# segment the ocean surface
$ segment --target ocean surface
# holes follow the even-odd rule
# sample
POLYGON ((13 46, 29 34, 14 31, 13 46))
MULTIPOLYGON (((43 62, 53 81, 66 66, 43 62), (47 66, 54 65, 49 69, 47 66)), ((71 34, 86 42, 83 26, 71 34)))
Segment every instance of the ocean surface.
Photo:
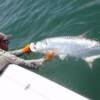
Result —
MULTIPOLYGON (((13 34, 13 38, 11 41, 10 46, 10 50, 17 49, 18 49, 32 42, 41 40, 42 39, 50 37, 59 36, 66 36, 64 35, 77 36, 86 33, 86 37, 91 39, 95 39, 100 41, 100 0, 0 0, 0 31, 6 34, 10 34, 9 33, 13 34)), ((89 69, 88 65, 82 60, 68 59, 64 59, 66 60, 62 61, 58 59, 54 59, 53 61, 49 62, 44 65, 38 70, 31 70, 39 74, 64 86, 65 87, 70 89, 84 96, 93 100, 100 100, 100 59, 97 59, 93 64, 93 68, 89 69)), ((29 54, 31 55, 26 55, 22 57, 25 59, 34 59, 39 58, 37 54, 29 54)), ((37 83, 40 84, 42 83, 37 83)))

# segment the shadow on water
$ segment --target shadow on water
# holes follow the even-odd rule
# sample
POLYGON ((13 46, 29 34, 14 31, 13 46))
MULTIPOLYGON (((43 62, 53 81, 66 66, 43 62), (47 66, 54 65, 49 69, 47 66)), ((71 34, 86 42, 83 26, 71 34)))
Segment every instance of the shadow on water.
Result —
MULTIPOLYGON (((76 36, 86 32, 88 37, 100 40, 100 0, 20 0, 0 0, 0 31, 1 31, 7 34, 11 33, 15 36, 10 44, 10 48, 13 49, 19 48, 26 44, 27 44, 33 41, 37 41, 48 37, 58 36, 67 35, 72 35, 76 36)), ((61 61, 58 59, 51 62, 49 62, 45 65, 39 70, 35 71, 35 72, 44 76, 56 82, 85 96, 89 98, 95 99, 99 99, 100 98, 99 93, 100 92, 99 85, 100 81, 99 77, 100 75, 100 71, 99 73, 100 68, 99 66, 100 60, 95 61, 94 66, 94 67, 91 71, 88 66, 85 62, 81 60, 75 61, 73 59, 61 61)), ((27 58, 26 55, 24 58, 28 59, 27 58)), ((28 57, 31 58, 31 56, 28 57)))

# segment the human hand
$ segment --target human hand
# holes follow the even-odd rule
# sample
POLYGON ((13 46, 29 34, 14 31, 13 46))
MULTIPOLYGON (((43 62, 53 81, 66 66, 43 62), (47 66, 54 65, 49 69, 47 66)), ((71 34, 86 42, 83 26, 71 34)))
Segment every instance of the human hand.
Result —
POLYGON ((44 55, 45 60, 49 60, 49 61, 53 59, 54 57, 54 52, 52 51, 48 51, 45 55, 45 57, 44 55))
POLYGON ((30 44, 26 45, 26 46, 22 48, 22 51, 25 53, 30 53, 31 52, 30 48, 30 44))

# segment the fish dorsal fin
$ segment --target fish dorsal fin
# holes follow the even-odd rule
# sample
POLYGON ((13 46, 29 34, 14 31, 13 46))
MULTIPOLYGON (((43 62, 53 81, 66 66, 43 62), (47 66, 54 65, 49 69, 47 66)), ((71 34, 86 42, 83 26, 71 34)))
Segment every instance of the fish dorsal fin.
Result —
POLYGON ((66 56, 67 55, 59 55, 59 58, 62 60, 64 60, 66 56))
POLYGON ((94 56, 83 58, 88 64, 91 69, 93 67, 93 63, 96 59, 100 58, 100 55, 95 55, 97 56, 94 56))
POLYGON ((84 32, 77 37, 83 38, 87 38, 87 33, 88 33, 92 30, 87 30, 89 31, 84 32))
POLYGON ((85 32, 81 34, 77 37, 82 38, 86 38, 87 37, 87 33, 85 32))

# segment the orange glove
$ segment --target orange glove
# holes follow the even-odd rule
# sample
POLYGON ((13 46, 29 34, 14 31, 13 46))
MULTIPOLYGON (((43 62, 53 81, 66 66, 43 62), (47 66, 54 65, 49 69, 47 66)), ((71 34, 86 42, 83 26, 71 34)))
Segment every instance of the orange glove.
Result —
POLYGON ((23 52, 26 53, 26 54, 31 52, 30 47, 30 45, 28 45, 23 48, 22 49, 23 52))
POLYGON ((54 52, 52 51, 50 51, 45 54, 45 59, 48 60, 52 60, 54 57, 54 52))

